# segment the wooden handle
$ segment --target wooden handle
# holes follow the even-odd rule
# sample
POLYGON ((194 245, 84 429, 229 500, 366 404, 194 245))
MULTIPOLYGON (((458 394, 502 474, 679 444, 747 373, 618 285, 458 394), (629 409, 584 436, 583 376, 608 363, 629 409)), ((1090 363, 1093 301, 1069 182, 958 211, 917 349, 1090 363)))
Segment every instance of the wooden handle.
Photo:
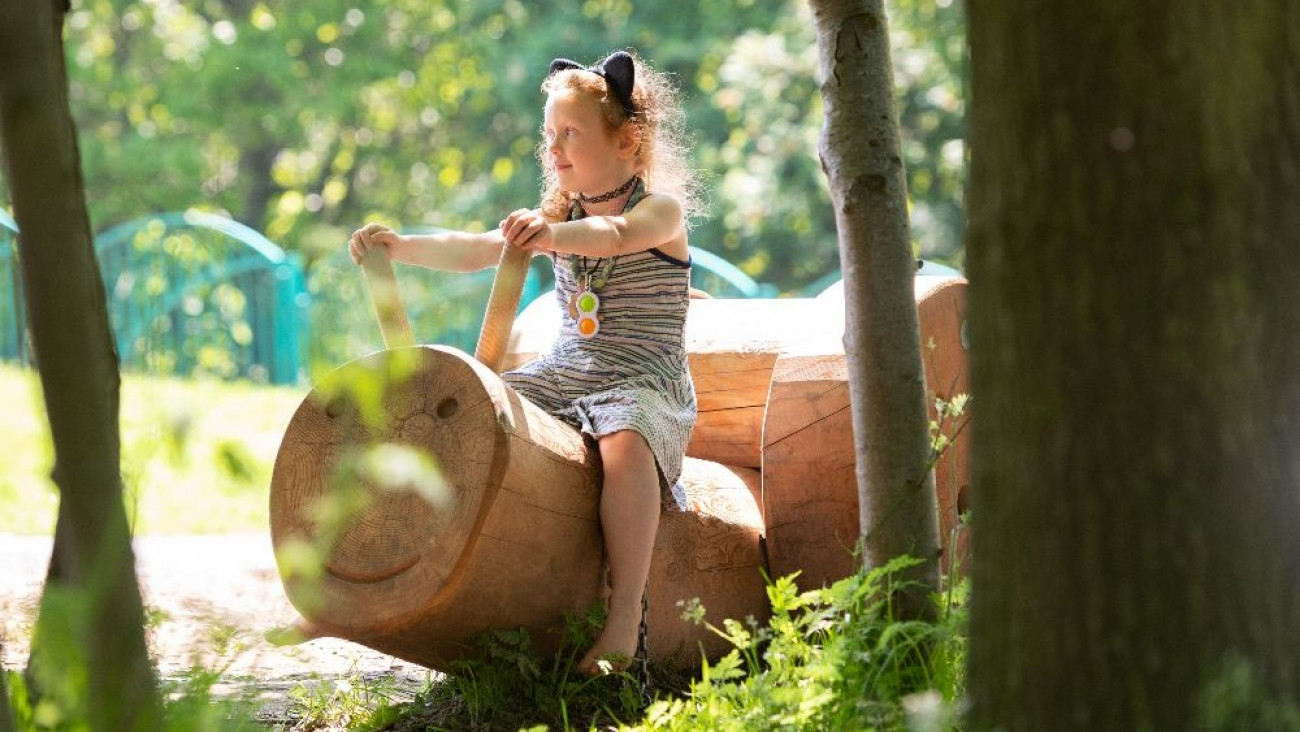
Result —
POLYGON ((414 345, 412 330, 401 302, 393 268, 387 251, 380 247, 375 247, 368 250, 361 263, 370 296, 375 309, 385 347, 391 349, 414 345))
POLYGON ((530 258, 528 253, 516 247, 504 245, 497 269, 474 357, 494 372, 499 372, 521 297, 530 258))

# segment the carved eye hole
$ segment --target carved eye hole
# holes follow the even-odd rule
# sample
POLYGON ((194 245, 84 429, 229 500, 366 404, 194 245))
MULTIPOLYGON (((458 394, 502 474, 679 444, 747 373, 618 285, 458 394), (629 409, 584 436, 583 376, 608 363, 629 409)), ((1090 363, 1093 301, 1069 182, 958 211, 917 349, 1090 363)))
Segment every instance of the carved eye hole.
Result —
POLYGON ((324 412, 330 418, 336 418, 342 415, 347 410, 347 400, 342 397, 335 397, 327 402, 324 412))
POLYGON ((452 417, 458 411, 459 405, 457 400, 453 397, 448 397, 440 402, 436 407, 435 411, 438 417, 445 419, 452 417))

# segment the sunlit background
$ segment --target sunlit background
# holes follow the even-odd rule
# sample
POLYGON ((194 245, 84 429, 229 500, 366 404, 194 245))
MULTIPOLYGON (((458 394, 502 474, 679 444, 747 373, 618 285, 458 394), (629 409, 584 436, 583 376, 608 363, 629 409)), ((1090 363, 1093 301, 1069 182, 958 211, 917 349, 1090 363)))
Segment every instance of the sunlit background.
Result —
MULTIPOLYGON (((196 463, 230 469, 223 482, 265 487, 280 425, 305 386, 346 361, 382 345, 360 276, 342 252, 349 233, 371 219, 411 232, 439 227, 484 230, 509 211, 537 201, 540 171, 533 155, 543 100, 539 86, 550 60, 559 55, 590 63, 625 46, 677 77, 708 204, 692 230, 697 286, 726 297, 814 296, 839 278, 834 219, 817 149, 822 118, 817 51, 811 16, 802 1, 665 3, 594 0, 445 2, 438 0, 270 0, 84 0, 68 15, 65 46, 91 222, 127 386, 126 415, 159 435, 188 434, 196 463), (235 423, 225 432, 206 410, 169 413, 150 398, 168 392, 132 381, 138 376, 246 381, 286 386, 287 397, 246 394, 248 403, 283 403, 259 437, 235 423)), ((961 268, 965 47, 961 2, 896 0, 888 2, 915 254, 935 264, 961 268)), ((492 272, 467 277, 399 267, 398 275, 417 339, 473 349, 492 272)), ((0 375, 12 380, 33 359, 26 342, 8 182, 0 176, 0 279, 9 293, 0 304, 0 375)), ((7 460, 0 495, 33 496, 17 483, 39 479, 7 460)), ((152 465, 175 449, 131 447, 142 435, 127 437, 127 460, 152 465)), ((550 287, 548 268, 535 261, 524 304, 550 287)), ((10 424, 24 445, 40 431, 38 420, 10 424)))
MULTIPOLYGON (((537 197, 538 169, 532 157, 542 102, 538 87, 549 60, 557 54, 591 62, 614 48, 630 47, 679 78, 712 206, 694 230, 694 244, 723 255, 753 278, 797 293, 835 269, 833 221, 816 150, 821 113, 813 23, 803 2, 632 3, 627 0, 440 2, 436 0, 257 2, 246 0, 86 0, 68 17, 67 54, 93 224, 97 231, 140 216, 195 207, 226 213, 311 263, 337 250, 346 233, 373 217, 400 225, 481 228, 537 197)), ((960 265, 964 44, 960 3, 893 0, 889 6, 915 241, 921 256, 960 265)), ((6 185, 0 180, 0 208, 8 208, 6 185)))

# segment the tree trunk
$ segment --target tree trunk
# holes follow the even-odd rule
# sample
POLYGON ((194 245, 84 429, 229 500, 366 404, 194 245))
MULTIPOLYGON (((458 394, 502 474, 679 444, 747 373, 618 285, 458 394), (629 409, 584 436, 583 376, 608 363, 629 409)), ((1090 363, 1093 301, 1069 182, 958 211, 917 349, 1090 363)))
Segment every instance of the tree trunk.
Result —
MULTIPOLYGON (((7 679, 2 676, 8 672, 0 669, 0 732, 12 732, 17 727, 12 712, 7 691, 7 679)), ((0 654, 3 654, 3 642, 0 640, 0 654)))
POLYGON ((1300 534, 1295 527, 1300 515, 1300 306, 1300 94, 1300 6, 1293 2, 1189 3, 1124 0, 1077 3, 1004 0, 971 5, 972 89, 969 263, 974 387, 981 415, 974 425, 974 584, 969 657, 971 729, 1293 729, 1300 725, 1300 534))
POLYGON ((243 208, 238 218, 247 225, 260 231, 265 230, 269 222, 270 202, 272 197, 279 190, 272 175, 272 169, 279 149, 274 143, 268 142, 260 146, 245 148, 241 154, 239 166, 240 175, 250 182, 244 199, 243 208))
POLYGON ((62 4, 40 0, 0 5, 0 130, 22 248, 21 264, 29 323, 54 445, 55 463, 53 478, 61 493, 52 561, 33 640, 29 675, 38 692, 59 706, 69 725, 81 719, 94 730, 150 729, 161 725, 161 708, 144 643, 142 607, 122 497, 118 419, 118 363, 107 319, 105 297, 93 251, 69 102, 61 42, 62 4))
POLYGON ((925 560, 910 577, 918 582, 906 595, 900 609, 903 617, 928 617, 934 612, 929 594, 938 588, 938 536, 934 481, 927 466, 930 449, 917 315, 913 291, 915 265, 909 236, 906 189, 896 117, 887 24, 882 0, 811 0, 821 56, 825 118, 820 149, 835 208, 845 292, 845 342, 857 467, 864 564, 877 567, 902 554, 925 560))

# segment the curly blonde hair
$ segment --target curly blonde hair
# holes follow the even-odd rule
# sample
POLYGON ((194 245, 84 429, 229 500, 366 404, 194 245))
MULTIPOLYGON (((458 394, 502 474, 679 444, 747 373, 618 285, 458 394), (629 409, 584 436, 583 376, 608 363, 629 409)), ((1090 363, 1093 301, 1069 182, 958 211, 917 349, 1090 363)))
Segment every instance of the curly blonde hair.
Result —
MULTIPOLYGON (((689 166, 684 119, 677 88, 667 74, 654 70, 633 53, 629 52, 633 59, 635 72, 632 99, 636 113, 630 116, 617 97, 610 93, 605 79, 593 72, 580 69, 565 69, 549 75, 542 83, 541 90, 548 95, 564 90, 573 90, 587 94, 600 103, 604 125, 608 134, 615 135, 627 124, 636 125, 640 134, 640 147, 637 154, 638 173, 643 177, 648 191, 668 194, 677 199, 687 220, 700 210, 699 187, 694 170, 689 166)), ((553 221, 565 220, 578 193, 560 188, 557 175, 550 161, 544 133, 535 153, 543 171, 541 207, 544 216, 553 221)))

